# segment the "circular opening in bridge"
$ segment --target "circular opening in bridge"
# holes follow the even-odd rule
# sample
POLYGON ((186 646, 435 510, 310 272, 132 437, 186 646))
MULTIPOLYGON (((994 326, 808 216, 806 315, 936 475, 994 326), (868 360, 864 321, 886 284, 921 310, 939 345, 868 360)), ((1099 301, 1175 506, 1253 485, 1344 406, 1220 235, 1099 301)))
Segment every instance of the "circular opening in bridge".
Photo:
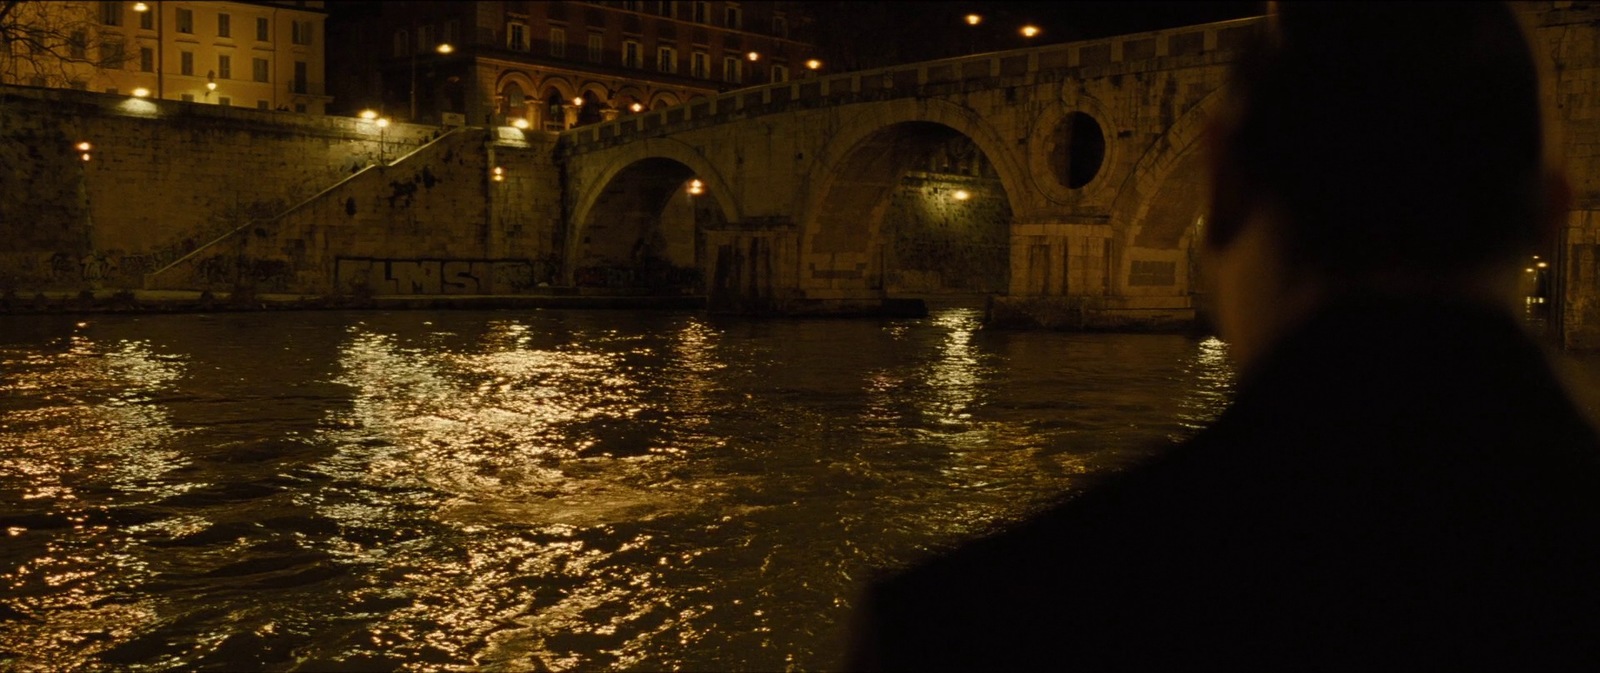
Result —
POLYGON ((1075 189, 1083 187, 1093 180, 1102 166, 1105 155, 1105 138, 1100 125, 1090 116, 1082 112, 1072 112, 1065 116, 1055 129, 1051 159, 1051 168, 1057 180, 1069 188, 1075 189))

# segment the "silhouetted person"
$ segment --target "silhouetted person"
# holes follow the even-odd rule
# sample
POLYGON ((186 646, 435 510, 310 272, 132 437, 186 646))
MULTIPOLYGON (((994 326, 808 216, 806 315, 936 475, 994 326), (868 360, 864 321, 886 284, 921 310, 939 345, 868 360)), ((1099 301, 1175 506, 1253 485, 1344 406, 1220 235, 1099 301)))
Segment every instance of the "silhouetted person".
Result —
POLYGON ((1549 242, 1566 208, 1566 184, 1545 157, 1536 67, 1512 10, 1502 4, 1358 3, 1280 5, 1262 41, 1241 57, 1226 104, 1206 135, 1214 204, 1203 238, 1217 296, 1217 325, 1241 368, 1235 401, 1209 428, 1151 461, 1118 474, 1024 523, 879 582, 870 589, 858 614, 855 668, 1006 670, 1075 668, 1290 669, 1600 669, 1600 444, 1513 315, 1520 261, 1549 242))

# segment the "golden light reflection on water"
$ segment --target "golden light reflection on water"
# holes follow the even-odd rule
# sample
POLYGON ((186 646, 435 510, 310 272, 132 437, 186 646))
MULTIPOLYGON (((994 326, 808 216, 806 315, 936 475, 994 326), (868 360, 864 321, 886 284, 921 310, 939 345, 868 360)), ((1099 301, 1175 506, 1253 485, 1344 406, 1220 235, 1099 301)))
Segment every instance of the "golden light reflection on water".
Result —
POLYGON ((67 338, 64 348, 44 352, 0 349, 0 400, 8 401, 0 428, 0 492, 10 504, 0 516, 18 517, 28 525, 7 525, 8 567, 0 567, 0 592, 30 619, 0 620, 0 649, 15 652, 5 663, 19 670, 58 670, 74 668, 155 621, 160 598, 134 593, 133 589, 152 578, 150 568, 116 542, 122 533, 106 519, 103 500, 109 495, 130 493, 158 497, 182 492, 187 487, 166 477, 185 463, 181 455, 167 446, 178 435, 158 401, 184 370, 181 358, 159 355, 147 341, 98 342, 80 333, 67 338))
POLYGON ((1009 518, 1103 471, 1131 448, 1190 428, 1218 410, 1230 383, 1222 346, 1174 338, 986 332, 972 310, 940 310, 924 321, 714 321, 695 316, 564 313, 310 314, 292 320, 232 315, 180 324, 166 340, 80 339, 0 351, 6 430, 24 430, 27 450, 0 439, 0 488, 9 506, 46 513, 50 529, 0 511, 8 543, 37 544, 0 571, 29 620, 0 620, 0 651, 42 643, 22 668, 512 670, 829 668, 840 663, 837 639, 861 578, 1009 518), (112 493, 134 506, 113 510, 102 503, 112 493))

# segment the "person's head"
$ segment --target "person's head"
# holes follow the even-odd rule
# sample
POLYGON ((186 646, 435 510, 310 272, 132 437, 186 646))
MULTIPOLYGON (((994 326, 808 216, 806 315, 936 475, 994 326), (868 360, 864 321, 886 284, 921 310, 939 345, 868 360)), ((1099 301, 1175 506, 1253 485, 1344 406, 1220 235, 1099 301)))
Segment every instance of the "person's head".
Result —
POLYGON ((1237 62, 1226 103, 1207 134, 1214 193, 1203 242, 1215 272, 1218 326, 1247 362, 1297 316, 1333 294, 1358 289, 1426 294, 1484 295, 1487 288, 1512 286, 1510 271, 1546 243, 1565 204, 1565 184, 1547 161, 1537 68, 1519 22, 1509 7, 1499 3, 1333 3, 1276 3, 1269 13, 1268 28, 1237 62))

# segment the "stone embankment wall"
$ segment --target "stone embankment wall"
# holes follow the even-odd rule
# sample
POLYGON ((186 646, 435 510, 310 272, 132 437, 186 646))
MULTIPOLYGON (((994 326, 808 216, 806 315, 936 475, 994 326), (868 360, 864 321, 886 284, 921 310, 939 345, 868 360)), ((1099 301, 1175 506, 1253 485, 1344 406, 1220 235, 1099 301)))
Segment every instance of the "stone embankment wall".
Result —
POLYGON ((482 130, 448 134, 436 127, 396 124, 382 130, 373 122, 70 91, 0 87, 0 241, 0 290, 26 295, 37 291, 139 288, 236 289, 321 294, 364 284, 375 294, 425 294, 524 287, 548 279, 559 245, 559 181, 546 138, 501 137, 482 130), (515 279, 463 285, 468 274, 515 279), (90 143, 87 162, 77 145, 90 143), (493 180, 495 165, 502 168, 501 180, 493 180))

